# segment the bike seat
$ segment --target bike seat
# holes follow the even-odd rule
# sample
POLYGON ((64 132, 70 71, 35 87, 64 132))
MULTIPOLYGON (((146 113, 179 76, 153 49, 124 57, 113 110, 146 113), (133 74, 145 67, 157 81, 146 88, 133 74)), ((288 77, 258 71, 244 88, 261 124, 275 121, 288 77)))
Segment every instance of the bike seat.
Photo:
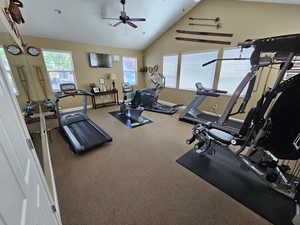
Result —
POLYGON ((213 129, 208 129, 208 130, 207 134, 218 141, 224 144, 228 144, 227 145, 231 144, 231 142, 234 138, 234 136, 229 133, 226 132, 221 130, 212 128, 213 129))

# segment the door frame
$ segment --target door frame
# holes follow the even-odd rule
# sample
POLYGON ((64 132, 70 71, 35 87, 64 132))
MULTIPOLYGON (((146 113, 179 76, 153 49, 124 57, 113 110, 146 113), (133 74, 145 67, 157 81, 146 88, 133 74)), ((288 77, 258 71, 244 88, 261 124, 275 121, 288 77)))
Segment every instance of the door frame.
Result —
MULTIPOLYGON (((24 119, 18 102, 16 97, 13 92, 13 91, 8 82, 6 71, 5 72, 4 66, 0 59, 0 79, 3 80, 5 88, 7 89, 6 93, 8 93, 7 97, 9 98, 9 99, 13 104, 15 110, 18 117, 18 121, 22 128, 22 131, 19 131, 24 133, 25 138, 31 141, 32 144, 32 140, 28 130, 24 119)), ((53 206, 57 205, 54 200, 54 199, 51 194, 43 171, 35 150, 34 145, 32 145, 33 149, 29 151, 36 166, 40 180, 48 199, 49 203, 52 207, 53 211, 54 214, 57 221, 57 224, 62 225, 62 222, 59 213, 59 209, 54 210, 53 206)))

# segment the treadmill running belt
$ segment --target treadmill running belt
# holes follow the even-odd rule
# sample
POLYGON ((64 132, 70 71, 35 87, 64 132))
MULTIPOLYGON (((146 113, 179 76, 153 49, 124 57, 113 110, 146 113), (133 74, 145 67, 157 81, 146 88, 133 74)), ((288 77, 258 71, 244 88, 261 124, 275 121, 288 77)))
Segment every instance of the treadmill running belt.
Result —
POLYGON ((86 147, 86 150, 105 143, 107 142, 107 138, 100 133, 87 121, 81 121, 69 125, 69 127, 72 132, 79 142, 80 144, 86 147))
MULTIPOLYGON (((199 114, 201 115, 197 115, 199 116, 195 118, 195 119, 207 121, 211 122, 215 122, 220 118, 217 116, 204 113, 199 114)), ((188 113, 188 116, 192 117, 193 116, 188 113)))
MULTIPOLYGON (((193 150, 189 151, 177 160, 178 163, 184 167, 208 182, 258 214, 268 220, 275 225, 293 225, 292 220, 296 213, 296 205, 294 201, 279 193, 271 189, 255 175, 252 171, 245 169, 240 166, 240 163, 226 147, 217 147, 215 156, 210 156, 206 155, 201 157, 193 150)), ((201 195, 201 189, 198 194, 201 195)))
POLYGON ((169 105, 164 105, 160 103, 155 103, 157 104, 152 106, 154 107, 149 108, 151 107, 144 106, 144 108, 146 111, 150 111, 159 113, 164 114, 172 115, 176 113, 178 111, 176 107, 168 106, 169 105))

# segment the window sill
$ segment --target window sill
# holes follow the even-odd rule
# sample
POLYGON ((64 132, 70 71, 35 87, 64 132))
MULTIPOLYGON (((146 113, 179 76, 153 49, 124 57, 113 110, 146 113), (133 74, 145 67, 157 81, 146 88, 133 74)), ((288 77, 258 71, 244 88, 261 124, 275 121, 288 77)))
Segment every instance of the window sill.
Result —
POLYGON ((165 87, 165 89, 169 89, 176 90, 178 88, 174 87, 165 87))
POLYGON ((182 91, 195 92, 196 92, 196 90, 190 89, 186 89, 178 88, 178 90, 182 91))
MULTIPOLYGON (((186 89, 177 88, 165 87, 165 89, 169 89, 174 90, 183 91, 196 93, 196 90, 186 89)), ((232 97, 232 94, 222 94, 219 96, 230 97, 228 98, 232 97)), ((245 96, 246 95, 243 95, 239 96, 239 98, 244 98, 245 96)))

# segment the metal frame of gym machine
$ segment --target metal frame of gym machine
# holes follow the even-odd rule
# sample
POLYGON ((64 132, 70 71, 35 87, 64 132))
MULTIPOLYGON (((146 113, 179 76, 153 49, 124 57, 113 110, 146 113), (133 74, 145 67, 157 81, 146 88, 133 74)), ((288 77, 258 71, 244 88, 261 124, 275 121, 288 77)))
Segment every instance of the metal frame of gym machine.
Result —
MULTIPOLYGON (((286 55, 283 61, 276 63, 269 57, 269 65, 280 64, 280 70, 275 81, 273 86, 262 95, 261 99, 257 102, 257 106, 250 111, 244 123, 245 127, 243 128, 244 132, 230 135, 228 131, 218 126, 228 118, 239 96, 233 95, 220 119, 219 125, 215 123, 205 124, 198 124, 193 129, 193 137, 187 140, 187 143, 190 144, 197 140, 194 149, 200 154, 209 154, 213 155, 215 151, 214 144, 224 146, 235 145, 240 147, 237 151, 229 150, 231 152, 246 166, 252 170, 263 181, 273 189, 297 201, 300 197, 299 176, 297 181, 294 185, 294 176, 299 175, 300 168, 299 163, 299 159, 294 159, 293 167, 287 177, 281 168, 286 162, 291 160, 287 158, 281 160, 274 155, 271 149, 264 149, 261 140, 269 134, 270 121, 270 117, 272 110, 273 102, 285 87, 289 87, 295 80, 300 79, 300 73, 294 78, 289 78, 287 81, 283 82, 286 72, 291 68, 294 57, 300 56, 300 34, 296 34, 260 39, 253 41, 248 41, 238 44, 242 47, 247 47, 254 46, 255 50, 251 57, 252 70, 247 75, 238 87, 237 93, 241 93, 243 87, 247 85, 246 81, 253 80, 258 69, 268 65, 267 61, 260 64, 261 53, 273 53, 286 55), (276 165, 271 165, 278 174, 279 180, 275 183, 268 180, 265 173, 261 171, 253 161, 248 159, 258 152, 263 152, 263 159, 268 159, 272 162, 276 162, 276 165), (246 149, 248 153, 244 153, 246 149), (290 188, 285 190, 288 186, 290 188)), ((240 108, 245 108, 245 101, 240 108)), ((295 142, 291 144, 295 145, 295 142)))

